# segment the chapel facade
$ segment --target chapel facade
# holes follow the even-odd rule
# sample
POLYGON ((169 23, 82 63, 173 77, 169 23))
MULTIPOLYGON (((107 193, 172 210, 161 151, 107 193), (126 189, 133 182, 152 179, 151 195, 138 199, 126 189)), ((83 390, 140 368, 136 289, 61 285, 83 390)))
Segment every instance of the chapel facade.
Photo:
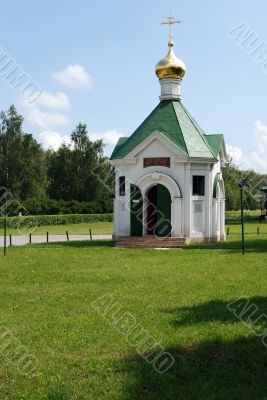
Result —
MULTIPOLYGON (((227 160, 224 139, 222 134, 206 134, 190 114, 181 101, 180 86, 186 71, 185 64, 174 55, 172 35, 171 30, 168 55, 157 63, 155 71, 161 87, 160 102, 147 118, 134 132, 131 136, 120 138, 111 156, 110 160, 115 169, 114 228, 114 240, 123 245, 145 241, 154 245, 153 239, 172 244, 208 241, 225 241, 225 196, 222 169, 227 160)), ((169 20, 170 28, 174 22, 171 16, 169 20)))

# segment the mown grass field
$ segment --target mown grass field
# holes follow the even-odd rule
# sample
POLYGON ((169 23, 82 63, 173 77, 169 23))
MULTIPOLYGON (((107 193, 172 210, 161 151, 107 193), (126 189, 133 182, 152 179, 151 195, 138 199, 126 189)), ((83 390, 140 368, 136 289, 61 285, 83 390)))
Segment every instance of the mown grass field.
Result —
MULTIPOLYGON (((72 399, 101 400, 252 400, 264 400, 267 395, 267 350, 259 338, 227 308, 228 302, 247 295, 259 308, 259 313, 267 313, 267 238, 263 234, 260 238, 248 237, 249 251, 243 256, 236 250, 205 250, 201 249, 169 250, 114 249, 110 241, 39 245, 8 249, 8 257, 0 259, 0 303, 1 325, 9 329, 38 361, 36 372, 26 377, 21 375, 4 350, 0 350, 0 398, 6 400, 68 400, 72 399), (174 365, 165 374, 159 375, 127 342, 125 336, 121 334, 91 306, 92 302, 106 294, 111 294, 124 310, 130 312, 139 324, 151 334, 175 359, 174 365)), ((240 242, 234 238, 227 245, 239 246, 240 242)), ((258 329, 267 329, 263 320, 256 325, 258 329)))

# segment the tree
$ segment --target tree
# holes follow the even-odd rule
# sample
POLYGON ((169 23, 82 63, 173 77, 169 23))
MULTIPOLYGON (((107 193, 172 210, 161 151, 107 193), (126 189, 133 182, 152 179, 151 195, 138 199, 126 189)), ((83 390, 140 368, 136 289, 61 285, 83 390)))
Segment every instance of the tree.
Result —
POLYGON ((86 124, 79 123, 71 135, 71 144, 67 146, 64 143, 57 152, 50 156, 51 160, 48 172, 50 180, 49 194, 51 198, 67 200, 88 201, 110 201, 112 194, 112 190, 107 190, 104 184, 105 174, 112 170, 111 166, 105 162, 106 158, 103 155, 103 143, 101 139, 94 142, 90 141, 86 124), (97 175, 93 173, 96 169, 100 171, 97 175))
POLYGON ((32 197, 40 198, 45 196, 47 179, 45 159, 45 154, 40 144, 35 140, 31 134, 25 134, 22 129, 23 117, 18 114, 14 106, 12 106, 5 112, 0 112, 0 186, 8 186, 15 198, 23 200, 32 197), (8 183, 6 177, 6 170, 8 170, 8 183))
POLYGON ((256 196, 262 186, 266 185, 266 177, 252 170, 241 170, 235 167, 231 159, 228 164, 223 170, 223 176, 225 185, 226 201, 226 210, 240 210, 240 192, 238 184, 243 179, 245 183, 244 192, 244 209, 260 209, 260 204, 258 198, 256 196))

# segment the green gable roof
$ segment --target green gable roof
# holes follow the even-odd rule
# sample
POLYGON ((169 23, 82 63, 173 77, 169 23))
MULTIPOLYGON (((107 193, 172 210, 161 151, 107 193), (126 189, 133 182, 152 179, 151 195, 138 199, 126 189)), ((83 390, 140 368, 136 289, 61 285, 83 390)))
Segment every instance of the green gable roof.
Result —
POLYGON ((218 154, 218 143, 222 140, 222 135, 207 135, 204 132, 189 113, 180 101, 165 100, 159 103, 157 107, 152 112, 129 138, 120 138, 111 156, 111 159, 119 159, 123 158, 155 131, 158 131, 175 145, 181 152, 190 157, 216 158, 218 154), (216 139, 217 136, 221 138, 216 139))
POLYGON ((212 150, 214 155, 217 156, 218 156, 222 142, 223 138, 223 135, 221 134, 213 134, 211 135, 206 135, 206 140, 208 141, 209 145, 212 150))
POLYGON ((112 159, 116 159, 116 155, 129 138, 127 137, 120 137, 112 153, 110 158, 112 159))

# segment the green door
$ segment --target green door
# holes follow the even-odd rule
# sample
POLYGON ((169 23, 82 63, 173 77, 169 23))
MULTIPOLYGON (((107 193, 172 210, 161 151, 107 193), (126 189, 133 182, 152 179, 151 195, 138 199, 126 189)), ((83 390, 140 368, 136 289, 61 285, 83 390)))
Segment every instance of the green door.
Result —
POLYGON ((131 231, 131 236, 143 236, 143 200, 141 192, 139 188, 135 185, 130 184, 130 209, 131 213, 130 217, 131 231))
POLYGON ((157 222, 156 235, 162 237, 166 237, 171 236, 171 228, 172 230, 171 221, 171 197, 168 189, 164 186, 158 183, 157 188, 157 222))

